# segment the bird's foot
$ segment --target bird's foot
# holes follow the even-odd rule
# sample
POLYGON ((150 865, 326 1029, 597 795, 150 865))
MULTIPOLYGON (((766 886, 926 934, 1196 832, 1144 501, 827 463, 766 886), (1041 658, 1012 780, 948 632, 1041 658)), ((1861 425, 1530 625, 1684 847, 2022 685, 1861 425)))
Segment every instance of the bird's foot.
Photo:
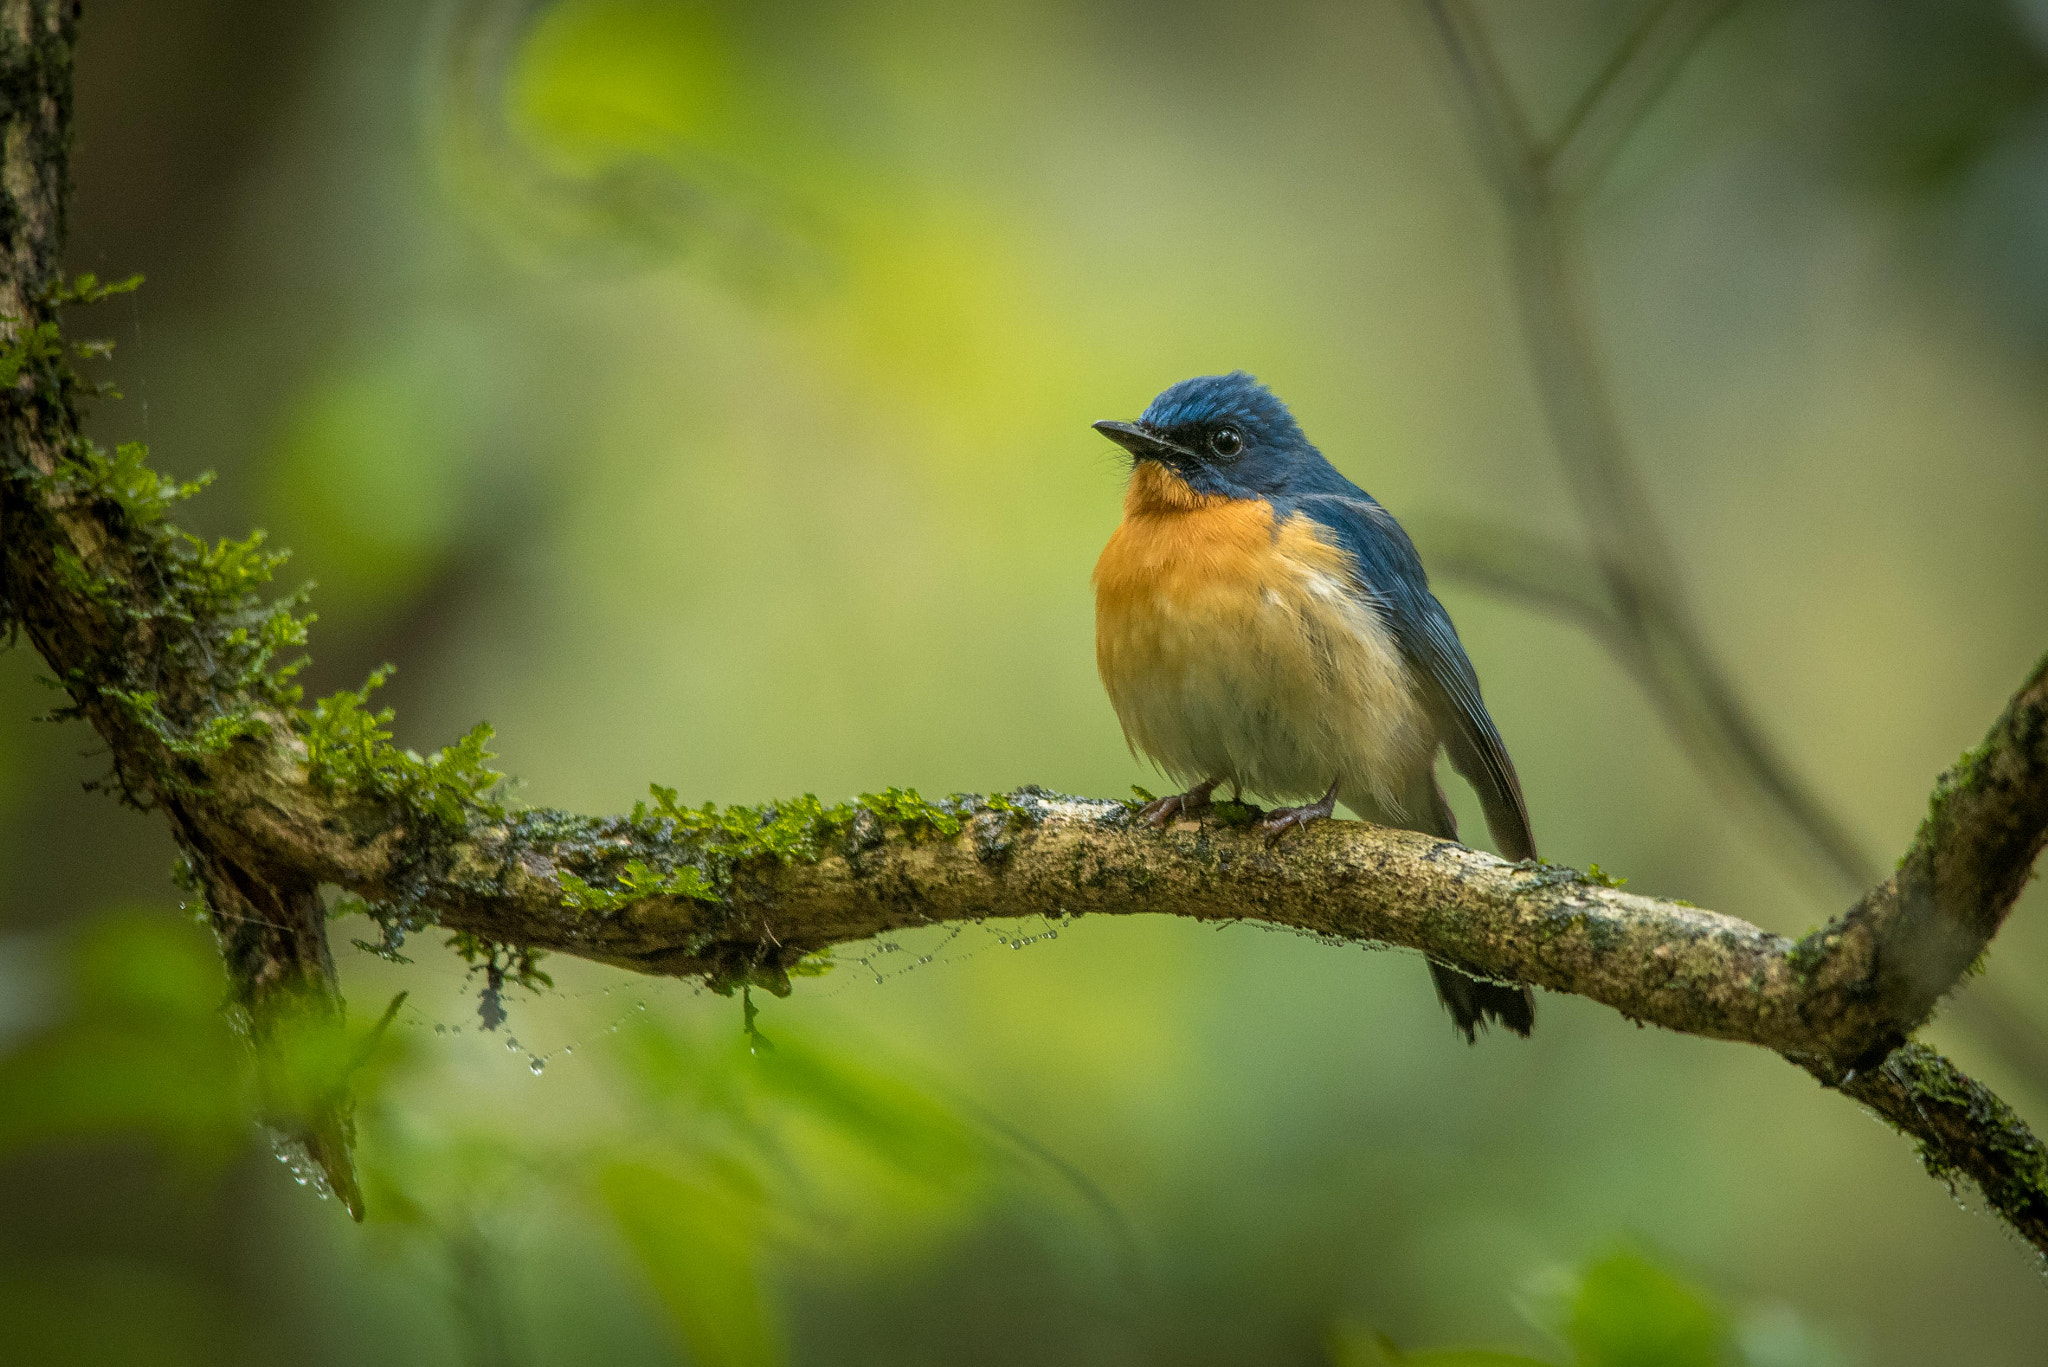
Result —
POLYGON ((1309 825, 1332 816, 1336 800, 1336 784, 1317 802, 1301 806, 1273 809, 1258 825, 1266 834, 1269 845, 1276 844, 1288 830, 1309 825))
POLYGON ((1211 780, 1195 786, 1186 792, 1156 799, 1140 809, 1139 816, 1157 829, 1163 828, 1178 816, 1191 816, 1207 809, 1211 804, 1211 794, 1222 780, 1211 780))

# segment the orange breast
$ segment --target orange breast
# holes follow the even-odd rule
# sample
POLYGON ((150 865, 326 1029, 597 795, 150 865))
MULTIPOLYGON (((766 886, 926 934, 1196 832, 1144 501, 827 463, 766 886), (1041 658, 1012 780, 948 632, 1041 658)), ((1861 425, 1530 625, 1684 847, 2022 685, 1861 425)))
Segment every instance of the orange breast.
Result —
POLYGON ((1336 780, 1353 809, 1399 810, 1401 794, 1427 769, 1435 738, 1416 698, 1407 666, 1369 599, 1358 588, 1351 556, 1325 540, 1318 525, 1298 514, 1277 525, 1270 503, 1200 495, 1156 464, 1140 463, 1126 498, 1124 515, 1095 569, 1098 668, 1129 742, 1177 777, 1192 782, 1220 776, 1268 796, 1318 795, 1336 780))
POLYGON ((1157 464, 1140 463, 1126 495, 1124 517, 1100 557, 1094 575, 1099 621, 1105 613, 1111 620, 1174 606, 1190 607, 1219 595, 1236 596, 1253 589, 1264 579, 1273 555, 1273 515, 1269 503, 1198 494, 1157 464))

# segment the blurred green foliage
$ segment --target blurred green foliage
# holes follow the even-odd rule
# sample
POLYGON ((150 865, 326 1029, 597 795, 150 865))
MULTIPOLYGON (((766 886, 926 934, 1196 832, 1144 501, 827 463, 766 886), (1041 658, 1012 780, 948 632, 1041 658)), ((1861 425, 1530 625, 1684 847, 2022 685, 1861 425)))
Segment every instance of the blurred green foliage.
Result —
MULTIPOLYGON (((1599 1256, 1577 1270, 1556 1273, 1531 1296, 1532 1318, 1568 1348, 1568 1367, 1829 1367, 1844 1360, 1838 1348, 1785 1312, 1755 1316, 1741 1335, 1729 1311, 1634 1248, 1620 1247, 1599 1256)), ((1456 1349, 1403 1352, 1382 1334, 1342 1329, 1331 1336, 1330 1355, 1333 1367, 1560 1367, 1556 1360, 1483 1350, 1456 1349)))
MULTIPOLYGON (((976 1211, 1007 1157, 1005 1141, 877 1064, 782 1031, 774 1046, 753 1030, 707 1041, 634 1015, 607 1033, 617 1041, 608 1056, 631 1109, 612 1124, 565 1143, 532 1142, 488 1127, 436 1131, 400 1115, 380 1115, 365 1153, 371 1218, 447 1260, 493 1256, 464 1244, 468 1233, 495 1207, 571 1206, 608 1220, 693 1360, 725 1367, 758 1367, 788 1360, 768 1275, 779 1249, 828 1247, 834 1256, 895 1260, 918 1255, 976 1211)), ((421 1059, 382 1030, 343 1032, 286 1022, 260 1063, 248 1054, 224 1010, 220 965, 202 929, 136 913, 95 923, 72 949, 64 1003, 53 1019, 0 1054, 0 1161, 29 1149, 114 1141, 142 1143, 165 1160, 180 1183, 212 1184, 260 1142, 259 1125, 303 1113, 346 1080, 366 1114, 377 1115, 421 1059)), ((58 1278, 0 1272, 0 1301, 25 1307, 19 1320, 54 1345, 80 1302, 58 1278)), ((317 1171, 280 1148, 300 1184, 320 1185, 317 1171)), ((49 1360, 68 1360, 83 1343, 116 1352, 109 1339, 86 1337, 49 1360)), ((203 1299, 167 1317, 205 1320, 203 1299)))
POLYGON ((91 927, 71 953, 67 979, 71 1015, 64 1025, 17 1043, 0 1062, 0 1087, 9 1103, 0 1113, 0 1147, 15 1152, 28 1144, 130 1131, 149 1136, 184 1167, 213 1168, 245 1140, 254 1116, 231 1030, 220 1012, 224 986, 218 956, 203 931, 138 912, 91 927))
POLYGON ((1713 1367, 1730 1359, 1733 1345, 1728 1315, 1697 1292, 1639 1256, 1622 1251, 1593 1262, 1583 1271, 1564 1304, 1553 1311, 1555 1329, 1586 1367, 1713 1367))

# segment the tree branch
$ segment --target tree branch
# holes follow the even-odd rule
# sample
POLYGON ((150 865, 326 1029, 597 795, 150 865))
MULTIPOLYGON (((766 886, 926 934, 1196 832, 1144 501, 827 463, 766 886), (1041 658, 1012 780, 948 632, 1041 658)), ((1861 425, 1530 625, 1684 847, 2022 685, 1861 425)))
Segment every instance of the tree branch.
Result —
MULTIPOLYGON (((782 992, 804 956, 901 927, 964 919, 1148 913, 1283 925, 1346 943, 1407 946, 1466 971, 1586 995, 1643 1022, 1771 1048, 1868 1105, 1920 1143, 1937 1176, 1967 1176, 2023 1235, 2048 1252, 2043 1148, 1997 1100, 1923 1049, 1882 1055, 1923 1017, 1940 971, 1995 932, 2048 828, 2047 696, 2037 670, 1967 767, 1949 780, 1901 873, 1825 931, 1796 944, 1732 917, 1622 892, 1564 868, 1514 864, 1431 837, 1355 823, 1329 822, 1275 850, 1258 833, 1212 820, 1154 833, 1120 803, 1063 798, 1035 789, 933 805, 900 791, 829 809, 810 799, 758 810, 678 807, 671 792, 624 818, 502 811, 489 797, 481 734, 426 760, 397 751, 358 693, 302 709, 278 653, 303 641, 303 621, 253 594, 272 566, 254 541, 206 546, 168 528, 164 510, 190 489, 161 481, 132 450, 111 457, 78 437, 79 384, 55 332, 56 282, 69 114, 70 7, 41 0, 0 0, 0 28, 36 39, 6 48, 3 185, 10 232, 0 282, 12 312, 0 328, 0 358, 19 378, 0 394, 0 570, 7 610, 111 749, 123 794, 166 815, 207 900, 232 983, 259 1045, 288 1006, 340 1017, 318 888, 332 883, 364 899, 391 939, 434 921, 486 948, 551 949, 644 972, 699 976, 722 990, 757 983, 782 992), (1930 952, 1937 967, 1923 972, 1897 957, 1930 952)), ((298 1135, 351 1199, 346 1101, 301 1122, 298 1135)))
MULTIPOLYGON (((1598 571, 1581 551, 1519 528, 1473 520, 1437 518, 1422 522, 1417 529, 1435 571, 1578 625, 1604 647, 1642 690, 1695 761, 1728 798, 1742 804, 1757 779, 1738 752, 1720 744, 1718 731, 1695 711, 1692 693, 1675 688, 1641 641, 1610 609, 1598 571)), ((1946 1007, 2048 1097, 2048 1039, 1990 984, 1978 981, 1950 998, 1946 1007)), ((1913 862, 1923 873, 1902 888, 1896 877, 1871 896, 1915 895, 1923 906, 1932 906, 1935 856, 1920 847, 1930 833, 1923 829, 1913 862)), ((2012 899, 1986 895, 1982 887, 1956 889, 1952 877, 1940 900, 1953 909, 1997 907, 2008 908, 2012 899)), ((1775 831, 1780 840, 1800 840, 1801 832, 1794 828, 1775 831)), ((1972 755, 1965 756, 1957 772, 1973 770, 1972 755)), ((1946 812, 1938 788, 1934 809, 1946 812)), ((1948 989, 1938 986, 1931 990, 1936 998, 1948 989)), ((2021 716, 2038 716, 2038 705, 2021 716)))
POLYGON ((1582 94, 1545 151, 1545 173, 1566 199, 1578 199, 1594 186, 1646 112, 1658 100, 1711 30, 1735 9, 1740 0, 1664 0, 1652 7, 1582 94))
MULTIPOLYGON (((1554 177, 1556 162, 1533 138, 1480 25, 1462 0, 1416 0, 1465 101, 1480 160, 1489 170, 1506 214, 1518 311, 1555 449, 1592 545, 1592 561, 1605 585, 1606 612, 1628 640, 1627 663, 1656 682, 1654 695, 1691 753, 1709 763, 1732 795, 1766 815, 1759 827, 1811 870, 1824 874, 1832 897, 1856 897, 1874 880, 1874 865, 1826 804, 1791 770, 1730 681, 1696 623, 1672 552, 1613 412, 1594 341, 1581 307, 1570 255, 1565 197, 1554 177)), ((1628 49, 1624 68, 1600 83, 1604 96, 1573 125, 1566 153, 1598 128, 1609 141, 1621 138, 1728 6, 1711 0, 1682 0, 1659 11, 1653 33, 1628 49)))
MULTIPOLYGON (((1695 622, 1670 548, 1619 428, 1575 293, 1566 246, 1568 207, 1590 190, 1611 157, 1713 27, 1734 9, 1736 0, 1664 0, 1653 6, 1590 83, 1547 146, 1529 134, 1514 93, 1466 0, 1418 0, 1469 111, 1477 147, 1507 213, 1521 317, 1559 458, 1588 525, 1595 556, 1517 528, 1448 522, 1430 540, 1439 570, 1578 624, 1603 644, 1650 699, 1680 744, 1727 800, 1753 817, 1753 827, 1804 873, 1818 876, 1830 899, 1859 897, 1878 878, 1877 866, 1829 805, 1794 772, 1721 666, 1695 622)), ((1977 1034, 2048 1093, 2048 1044, 1994 992, 1981 985, 1957 998, 1957 1013, 1977 1034)))
MULTIPOLYGON (((79 15, 74 0, 0 0, 0 226, 6 234, 0 268, 0 349, 10 380, 0 411, 0 630, 24 632, 55 670, 80 714, 108 741, 123 790, 161 807, 211 910, 236 1006, 258 1047, 290 1016, 340 1017, 343 1013, 316 883, 300 869, 266 863, 239 832, 214 821, 192 762, 149 731, 152 714, 195 723, 224 715, 211 674, 215 663, 248 652, 224 642, 216 655, 204 636, 227 636, 236 624, 223 618, 201 626, 166 602, 162 586, 175 574, 106 489, 69 476, 92 457, 79 432, 79 405, 86 392, 68 363, 55 321, 59 306, 90 295, 61 289, 72 125, 72 62, 79 15)), ((358 1219, 362 1206, 351 1163, 353 1114, 345 1098, 327 1111, 278 1125, 288 1142, 303 1149, 358 1219)))

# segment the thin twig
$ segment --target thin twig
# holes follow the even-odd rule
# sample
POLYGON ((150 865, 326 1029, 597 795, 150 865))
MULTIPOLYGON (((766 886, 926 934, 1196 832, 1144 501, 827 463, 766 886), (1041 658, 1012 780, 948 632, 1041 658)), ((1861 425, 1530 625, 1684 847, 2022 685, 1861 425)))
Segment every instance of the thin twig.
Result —
MULTIPOLYGON (((1793 771, 1742 698, 1696 624, 1671 547, 1616 419, 1573 276, 1563 214, 1550 172, 1524 152, 1521 114, 1482 32, 1460 0, 1419 0, 1467 103, 1484 165, 1519 178, 1500 195, 1507 213, 1519 313, 1555 450, 1585 524, 1615 630, 1630 640, 1622 655, 1686 746, 1726 795, 1754 813, 1768 837, 1806 872, 1823 878, 1831 901, 1858 896, 1875 879, 1876 865, 1825 803, 1793 771)), ((1728 4, 1691 0, 1659 11, 1656 31, 1672 37, 1634 42, 1624 68, 1604 78, 1605 98, 1572 124, 1575 145, 1611 105, 1637 120, 1728 4)))
POLYGON ((1635 29, 1586 92, 1554 140, 1545 166, 1553 189, 1563 202, 1575 202, 1593 189, 1649 109, 1655 105, 1708 34, 1739 5, 1740 0, 1665 0, 1635 29))

